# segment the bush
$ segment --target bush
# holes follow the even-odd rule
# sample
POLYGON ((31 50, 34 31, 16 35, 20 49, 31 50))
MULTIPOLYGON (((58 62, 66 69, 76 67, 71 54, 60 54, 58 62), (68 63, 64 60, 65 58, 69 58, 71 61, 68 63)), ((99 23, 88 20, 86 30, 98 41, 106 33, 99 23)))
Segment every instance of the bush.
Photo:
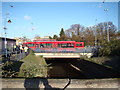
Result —
POLYGON ((19 78, 20 77, 46 77, 47 75, 47 65, 43 57, 42 56, 38 56, 34 55, 34 52, 32 51, 30 51, 29 55, 21 60, 22 61, 24 62, 20 68, 19 78))
POLYGON ((39 64, 34 64, 33 66, 33 64, 29 66, 24 65, 23 67, 25 68, 21 68, 21 70, 19 74, 20 77, 45 77, 46 76, 45 71, 47 67, 48 66, 44 66, 39 64))
POLYGON ((6 61, 2 66, 2 77, 17 77, 20 69, 20 67, 23 62, 18 61, 14 62, 10 61, 6 61))
POLYGON ((108 42, 107 41, 101 44, 101 46, 104 46, 100 48, 99 51, 99 56, 120 56, 120 52, 119 54, 120 50, 120 41, 119 40, 116 40, 108 42))

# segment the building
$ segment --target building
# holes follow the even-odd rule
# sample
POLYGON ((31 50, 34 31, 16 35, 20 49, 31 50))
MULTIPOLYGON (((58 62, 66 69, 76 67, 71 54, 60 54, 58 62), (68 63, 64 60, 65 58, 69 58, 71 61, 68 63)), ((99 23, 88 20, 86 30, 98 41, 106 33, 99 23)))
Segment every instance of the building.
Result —
POLYGON ((49 39, 50 36, 44 36, 44 39, 49 39))
POLYGON ((16 39, 16 45, 20 45, 24 42, 26 42, 31 41, 31 40, 27 38, 18 37, 14 38, 16 39))
MULTIPOLYGON (((13 51, 13 46, 16 45, 16 40, 15 39, 7 38, 6 39, 6 45, 7 49, 11 51, 12 49, 13 51)), ((5 38, 4 37, 0 37, 0 52, 4 51, 5 49, 5 38)))

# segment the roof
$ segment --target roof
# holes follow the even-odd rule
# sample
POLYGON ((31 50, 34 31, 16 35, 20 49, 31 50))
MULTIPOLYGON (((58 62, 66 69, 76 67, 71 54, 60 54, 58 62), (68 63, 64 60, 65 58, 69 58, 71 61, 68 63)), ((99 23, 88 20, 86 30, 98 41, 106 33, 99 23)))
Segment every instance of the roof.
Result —
POLYGON ((46 41, 42 42, 26 42, 22 44, 33 44, 36 43, 34 44, 45 43, 82 43, 84 42, 80 42, 70 41, 46 41))
POLYGON ((56 39, 36 39, 38 40, 33 40, 34 42, 38 42, 49 41, 56 41, 56 39))
MULTIPOLYGON (((7 40, 16 41, 16 39, 8 38, 5 39, 7 40)), ((5 37, 0 37, 0 39, 3 39, 4 41, 5 37)))

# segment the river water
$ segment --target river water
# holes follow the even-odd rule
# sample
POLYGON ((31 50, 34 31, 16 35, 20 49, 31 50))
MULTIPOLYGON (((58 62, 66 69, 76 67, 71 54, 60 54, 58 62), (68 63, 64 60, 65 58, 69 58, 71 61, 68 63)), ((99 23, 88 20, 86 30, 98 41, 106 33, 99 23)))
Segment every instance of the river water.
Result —
POLYGON ((73 58, 58 58, 60 59, 56 58, 58 59, 46 59, 46 63, 49 64, 50 64, 48 70, 48 77, 51 78, 75 78, 86 79, 90 78, 88 79, 103 78, 118 78, 120 77, 120 73, 119 73, 115 71, 111 68, 106 67, 102 65, 97 64, 86 60, 77 59, 73 58))
POLYGON ((73 59, 46 59, 46 63, 49 64, 50 64, 48 70, 48 77, 51 78, 86 78, 83 73, 82 73, 80 69, 78 69, 72 65, 73 59))

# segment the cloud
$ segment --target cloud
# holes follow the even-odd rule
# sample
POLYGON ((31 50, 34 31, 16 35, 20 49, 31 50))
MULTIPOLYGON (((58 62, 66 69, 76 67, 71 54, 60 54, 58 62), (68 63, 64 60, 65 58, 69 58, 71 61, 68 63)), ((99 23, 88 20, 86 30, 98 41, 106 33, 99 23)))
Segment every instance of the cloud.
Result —
POLYGON ((99 4, 98 8, 102 8, 104 6, 100 5, 99 4))
POLYGON ((26 16, 28 15, 24 16, 24 20, 31 20, 33 18, 30 16, 26 16))
POLYGON ((25 28, 27 29, 27 30, 32 32, 37 30, 39 28, 35 26, 32 27, 25 28))
POLYGON ((33 28, 32 26, 32 30, 36 30, 38 28, 34 26, 33 28))

